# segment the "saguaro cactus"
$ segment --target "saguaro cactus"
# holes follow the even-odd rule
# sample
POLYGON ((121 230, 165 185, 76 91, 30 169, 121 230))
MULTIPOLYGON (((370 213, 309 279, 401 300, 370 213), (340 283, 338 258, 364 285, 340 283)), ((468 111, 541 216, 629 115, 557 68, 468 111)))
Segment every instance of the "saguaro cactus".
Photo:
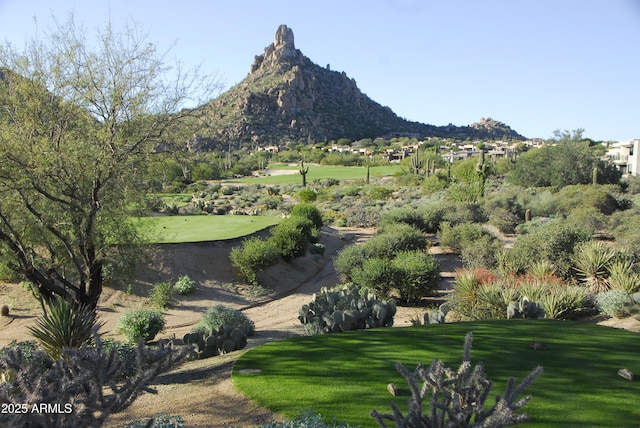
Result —
POLYGON ((303 187, 306 187, 307 182, 306 181, 306 174, 308 173, 309 169, 308 165, 306 168, 304 165, 304 161, 302 161, 300 162, 300 166, 299 173, 300 173, 302 177, 302 181, 303 187))
POLYGON ((413 174, 418 175, 423 167, 424 162, 419 158, 419 151, 416 151, 416 153, 411 159, 411 170, 413 174))

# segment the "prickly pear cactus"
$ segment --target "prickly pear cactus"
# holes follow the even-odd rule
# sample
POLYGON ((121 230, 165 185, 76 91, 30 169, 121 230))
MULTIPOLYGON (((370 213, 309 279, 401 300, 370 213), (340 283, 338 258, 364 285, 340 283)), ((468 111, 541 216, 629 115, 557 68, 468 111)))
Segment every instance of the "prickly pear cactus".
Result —
POLYGON ((186 334, 183 338, 183 343, 193 345, 195 353, 199 359, 215 356, 244 348, 247 344, 247 337, 253 334, 253 325, 246 323, 235 326, 224 325, 217 329, 213 329, 209 331, 198 331, 186 334))
POLYGON ((513 301, 508 304, 507 309, 507 319, 516 318, 528 318, 535 319, 540 318, 544 316, 544 312, 539 303, 529 300, 528 296, 524 296, 517 302, 513 301))
POLYGON ((305 325, 309 334, 328 333, 376 327, 384 327, 393 325, 393 318, 396 312, 395 302, 390 301, 378 300, 375 295, 367 290, 360 291, 354 284, 330 289, 322 288, 319 294, 314 294, 311 302, 302 306, 300 310, 298 319, 305 325))

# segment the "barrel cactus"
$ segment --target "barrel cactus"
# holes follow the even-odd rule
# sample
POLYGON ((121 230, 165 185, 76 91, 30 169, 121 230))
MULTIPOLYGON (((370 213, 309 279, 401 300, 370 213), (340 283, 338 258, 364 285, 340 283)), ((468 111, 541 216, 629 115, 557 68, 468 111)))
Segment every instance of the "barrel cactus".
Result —
POLYGON ((322 288, 319 294, 314 294, 311 302, 302 306, 298 318, 310 334, 336 332, 368 328, 392 326, 396 308, 395 303, 391 301, 380 300, 371 292, 367 290, 361 290, 356 286, 351 284, 330 289, 322 288))

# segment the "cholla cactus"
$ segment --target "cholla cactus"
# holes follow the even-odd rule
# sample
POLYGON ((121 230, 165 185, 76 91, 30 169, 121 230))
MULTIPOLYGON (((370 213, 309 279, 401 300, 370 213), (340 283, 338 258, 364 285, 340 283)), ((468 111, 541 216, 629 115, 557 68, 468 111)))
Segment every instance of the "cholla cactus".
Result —
POLYGON ((51 365, 41 363, 47 359, 43 351, 38 350, 36 355, 26 358, 21 349, 8 350, 0 361, 0 370, 16 373, 9 381, 0 383, 0 404, 20 403, 19 413, 0 414, 0 426, 23 427, 101 427, 109 415, 124 410, 143 392, 155 392, 147 386, 159 375, 169 370, 186 358, 191 351, 191 347, 185 346, 177 349, 162 345, 158 348, 148 348, 141 341, 138 345, 136 373, 121 383, 116 382, 118 371, 121 364, 117 357, 115 347, 106 352, 99 337, 94 331, 96 346, 85 346, 78 350, 64 349, 64 358, 53 361, 51 365))
POLYGON ((427 368, 420 363, 413 374, 400 363, 396 364, 397 369, 407 381, 412 394, 409 404, 408 413, 405 417, 394 403, 389 404, 394 414, 381 414, 375 409, 371 413, 381 427, 386 428, 385 420, 393 421, 395 427, 422 427, 426 428, 443 427, 499 427, 517 424, 528 420, 528 414, 515 412, 523 407, 531 399, 530 395, 518 400, 517 397, 544 371, 539 365, 517 386, 513 377, 508 380, 504 394, 496 399, 496 404, 489 408, 485 407, 485 402, 489 396, 492 384, 486 377, 482 363, 471 366, 470 355, 472 343, 472 334, 468 333, 465 340, 463 361, 457 371, 452 370, 436 359, 427 368), (422 381, 423 385, 418 384, 422 381))

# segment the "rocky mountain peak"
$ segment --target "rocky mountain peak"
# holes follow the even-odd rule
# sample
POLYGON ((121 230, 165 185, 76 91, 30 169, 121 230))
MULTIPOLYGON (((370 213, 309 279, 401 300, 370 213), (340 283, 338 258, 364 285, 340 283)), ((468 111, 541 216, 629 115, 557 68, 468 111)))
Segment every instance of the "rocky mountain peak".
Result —
POLYGON ((255 56, 248 75, 240 82, 205 107, 208 111, 206 125, 200 136, 213 144, 226 144, 231 141, 235 144, 267 145, 277 141, 307 141, 311 138, 317 141, 343 138, 358 139, 401 133, 414 135, 465 138, 491 137, 508 139, 521 137, 504 125, 489 119, 476 126, 457 127, 453 126, 441 127, 408 121, 399 117, 389 108, 378 104, 360 91, 354 79, 349 78, 345 72, 334 71, 328 67, 321 67, 302 54, 295 46, 293 31, 285 25, 280 25, 275 33, 273 42, 266 47, 263 54, 255 56))
POLYGON ((253 64, 250 69, 250 74, 253 74, 261 68, 276 67, 283 65, 291 65, 300 62, 303 57, 302 53, 295 48, 294 37, 293 31, 285 25, 280 25, 275 34, 273 43, 265 48, 265 52, 261 55, 256 56, 253 64))

